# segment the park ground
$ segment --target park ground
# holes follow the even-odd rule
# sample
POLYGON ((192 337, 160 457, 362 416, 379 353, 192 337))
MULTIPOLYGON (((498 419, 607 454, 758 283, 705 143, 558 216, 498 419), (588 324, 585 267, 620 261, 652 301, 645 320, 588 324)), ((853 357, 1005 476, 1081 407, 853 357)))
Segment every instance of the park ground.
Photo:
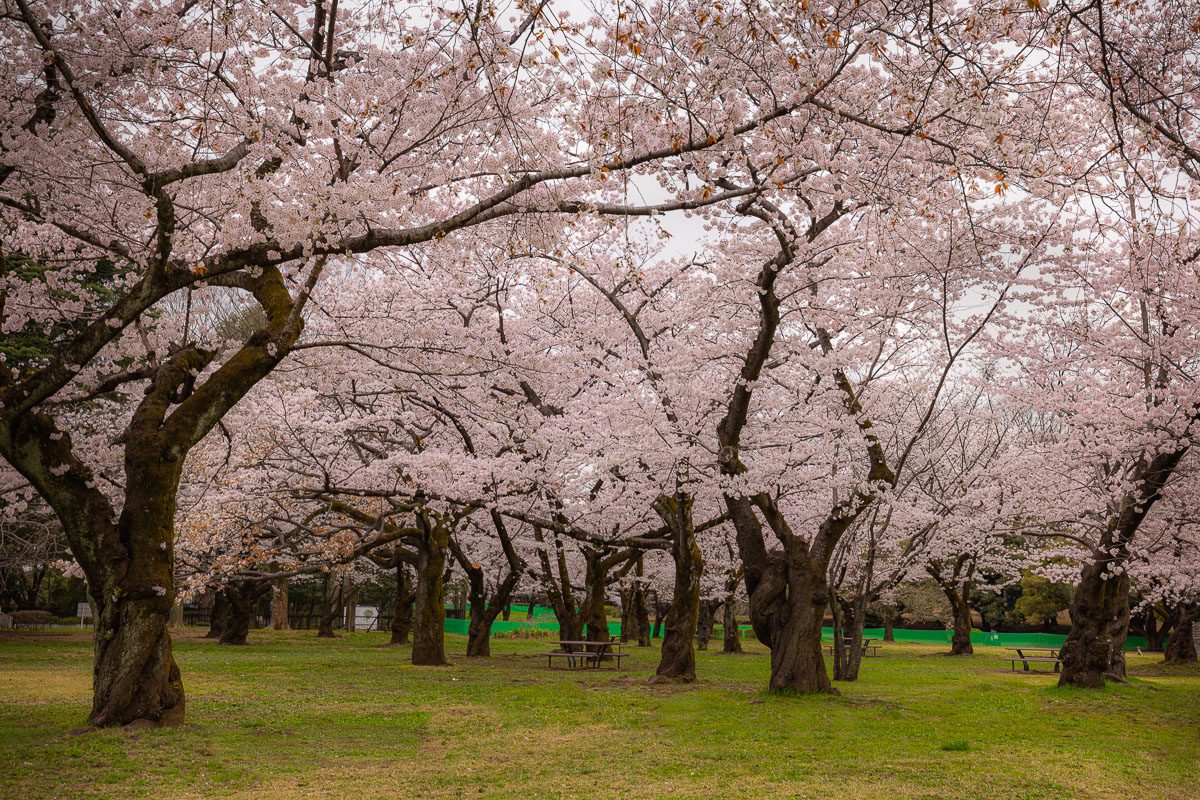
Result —
POLYGON ((699 682, 688 686, 650 685, 657 649, 634 649, 623 671, 547 670, 544 641, 495 640, 492 659, 466 660, 464 639, 448 636, 452 668, 412 667, 405 648, 379 648, 383 634, 356 634, 320 641, 309 632, 252 632, 249 647, 221 647, 189 630, 175 636, 186 688, 188 724, 183 729, 80 732, 89 703, 90 641, 76 632, 0 635, 0 798, 371 798, 822 798, 1104 798, 1169 800, 1200 797, 1200 669, 1156 667, 1156 656, 1131 656, 1132 683, 1095 692, 1058 689, 1053 675, 1010 673, 1002 650, 982 647, 973 657, 945 658, 934 645, 888 644, 837 697, 784 697, 764 692, 769 665, 765 647, 748 641, 746 656, 699 653, 699 682))

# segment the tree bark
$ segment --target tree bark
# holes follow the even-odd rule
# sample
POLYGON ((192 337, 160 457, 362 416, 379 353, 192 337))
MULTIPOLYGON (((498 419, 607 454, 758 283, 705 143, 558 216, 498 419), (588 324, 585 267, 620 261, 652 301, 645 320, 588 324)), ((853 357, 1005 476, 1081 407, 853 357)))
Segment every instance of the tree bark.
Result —
POLYGON ((184 627, 185 623, 185 618, 183 604, 181 600, 176 600, 171 609, 169 620, 169 627, 176 628, 184 627))
POLYGON ((327 574, 324 579, 324 601, 317 634, 317 638, 337 638, 334 632, 334 624, 340 615, 342 606, 342 584, 340 580, 335 581, 327 574))
POLYGON ((731 596, 726 599, 724 604, 723 625, 723 654, 741 654, 743 651, 736 613, 735 599, 731 596))
POLYGON ((209 617, 209 628, 203 638, 210 639, 220 639, 222 631, 226 624, 229 613, 229 603, 222 590, 217 590, 214 595, 209 617))
POLYGON ((950 655, 969 655, 974 653, 971 639, 972 622, 971 617, 970 598, 971 582, 964 581, 958 586, 944 586, 943 591, 950 603, 953 616, 953 629, 950 655))
POLYGON ((1119 679, 1123 676, 1112 674, 1114 656, 1114 631, 1119 628, 1122 615, 1128 615, 1128 577, 1124 572, 1119 575, 1105 575, 1106 562, 1095 561, 1087 564, 1084 568, 1070 608, 1072 627, 1060 653, 1062 668, 1059 685, 1086 688, 1100 688, 1106 678, 1119 679))
MULTIPOLYGON (((659 497, 655 505, 656 511, 666 524, 671 536, 671 553, 674 566, 674 578, 671 604, 664 619, 664 635, 659 663, 656 669, 655 681, 693 682, 696 677, 696 664, 694 644, 700 613, 701 580, 704 566, 703 558, 696 535, 693 514, 693 500, 690 494, 679 492, 674 495, 659 497)), ((711 637, 711 613, 710 609, 708 633, 711 637)))
POLYGON ((272 600, 270 613, 271 619, 271 629, 279 631, 285 631, 290 630, 288 590, 288 581, 285 577, 274 581, 272 588, 272 600))
POLYGON ((264 588, 256 583, 231 583, 221 588, 220 593, 225 599, 226 614, 220 634, 219 643, 223 645, 245 645, 253 619, 254 606, 264 588))
POLYGON ((1180 608, 1177 621, 1172 628, 1164 653, 1164 663, 1170 664, 1197 663, 1197 653, 1194 624, 1200 617, 1200 605, 1180 608))
POLYGON ((885 605, 882 609, 883 631, 884 629, 883 641, 888 642, 894 642, 894 628, 895 614, 894 607, 890 605, 885 605))
POLYGON ((708 600, 702 600, 699 604, 699 608, 695 638, 696 642, 696 649, 707 651, 715 630, 716 612, 720 607, 720 601, 708 600))
POLYGON ((389 645, 401 645, 409 643, 410 632, 412 627, 415 590, 406 565, 401 561, 396 568, 396 587, 389 645))
POLYGON ((1150 606, 1144 613, 1144 631, 1147 641, 1147 650, 1151 652, 1163 652, 1168 628, 1165 620, 1161 621, 1155 608, 1150 606))
POLYGON ((442 521, 422 511, 418 516, 422 536, 415 549, 417 554, 416 572, 415 605, 412 633, 413 641, 411 661, 413 665, 436 666, 447 665, 444 642, 445 606, 444 584, 450 531, 442 521))

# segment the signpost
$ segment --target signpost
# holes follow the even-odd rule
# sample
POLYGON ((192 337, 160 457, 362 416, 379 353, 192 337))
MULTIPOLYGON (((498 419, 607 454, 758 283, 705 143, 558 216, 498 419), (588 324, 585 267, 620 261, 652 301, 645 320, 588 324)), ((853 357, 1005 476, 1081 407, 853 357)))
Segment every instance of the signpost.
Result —
POLYGON ((80 620, 80 628, 84 628, 84 620, 86 619, 90 621, 94 619, 90 603, 82 602, 77 604, 77 610, 76 615, 80 620))

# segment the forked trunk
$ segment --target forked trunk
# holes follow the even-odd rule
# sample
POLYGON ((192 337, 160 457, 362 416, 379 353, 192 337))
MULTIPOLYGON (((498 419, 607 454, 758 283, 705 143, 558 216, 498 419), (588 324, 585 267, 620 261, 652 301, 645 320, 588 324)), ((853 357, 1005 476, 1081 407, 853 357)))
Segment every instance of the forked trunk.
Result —
POLYGON ((1114 631, 1119 628, 1122 615, 1128 613, 1128 578, 1126 574, 1105 575, 1105 562, 1091 562, 1084 567, 1070 610, 1072 628, 1061 650, 1062 670, 1058 685, 1085 688, 1100 688, 1106 678, 1118 679, 1122 676, 1112 674, 1114 656, 1114 631))
MULTIPOLYGON (((692 682, 696 677, 696 664, 694 642, 700 615, 701 579, 704 565, 703 558, 696 536, 690 495, 680 493, 670 497, 660 497, 656 509, 672 534, 672 557, 674 565, 674 579, 672 601, 664 620, 664 635, 660 660, 654 680, 665 681, 692 682)), ((708 629, 711 636, 711 609, 708 629)))
MULTIPOLYGON (((771 649, 771 670, 769 689, 774 692, 806 694, 835 693, 826 671, 822 653, 821 628, 827 605, 826 563, 815 564, 798 552, 788 559, 780 552, 770 554, 768 567, 750 589, 749 583, 750 617, 756 636, 771 649)), ((793 546, 799 550, 804 544, 797 542, 793 546)))

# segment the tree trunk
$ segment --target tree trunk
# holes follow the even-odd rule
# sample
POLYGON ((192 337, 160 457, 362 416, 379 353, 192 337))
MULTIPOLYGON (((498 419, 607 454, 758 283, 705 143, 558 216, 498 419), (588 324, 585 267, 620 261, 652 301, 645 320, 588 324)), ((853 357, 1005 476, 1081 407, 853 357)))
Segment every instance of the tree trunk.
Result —
MULTIPOLYGON (((771 675, 768 688, 773 692, 816 693, 832 693, 833 689, 826 671, 821 651, 821 627, 826 608, 826 591, 824 569, 810 570, 794 564, 788 575, 789 590, 780 604, 786 604, 786 614, 771 615, 767 637, 771 647, 771 675)), ((755 617, 754 598, 752 594, 751 603, 751 619, 755 617)), ((755 626, 757 635, 760 626, 755 626)))
MULTIPOLYGON (((656 670, 655 681, 693 682, 696 677, 696 664, 694 644, 700 613, 701 580, 704 566, 703 557, 697 540, 692 512, 693 500, 689 494, 677 492, 674 496, 660 496, 654 507, 671 532, 674 573, 672 600, 664 620, 664 635, 659 663, 656 670)), ((708 633, 711 637, 711 612, 710 608, 708 633)))
POLYGON ((895 642, 894 633, 895 611, 893 606, 889 605, 885 605, 882 609, 883 631, 883 642, 895 642))
POLYGON ((720 606, 719 601, 707 600, 702 600, 699 604, 696 633, 695 638, 697 650, 707 651, 715 630, 716 612, 720 606))
POLYGON ((355 599, 358 587, 354 587, 348 575, 343 578, 342 598, 343 596, 343 629, 348 633, 352 633, 356 632, 357 617, 355 599))
POLYGON ((270 612, 271 620, 271 629, 279 631, 285 631, 290 630, 288 589, 288 581, 285 577, 273 582, 272 591, 272 599, 270 612))
POLYGON ((166 625, 171 601, 163 597, 147 597, 130 594, 115 595, 109 592, 102 602, 93 601, 99 635, 96 640, 93 676, 93 706, 89 722, 96 726, 124 725, 136 722, 170 726, 183 724, 185 703, 181 675, 173 657, 170 637, 166 625))
POLYGON ((1123 613, 1128 619, 1128 578, 1125 573, 1105 576, 1106 562, 1089 562, 1084 568, 1070 608, 1072 628, 1061 650, 1062 668, 1059 685, 1086 688, 1100 688, 1106 678, 1118 679, 1122 676, 1112 674, 1114 655, 1114 630, 1119 627, 1123 613))
POLYGON ((340 615, 342 603, 342 585, 340 580, 335 582, 326 574, 324 582, 324 601, 317 634, 317 638, 336 638, 334 631, 334 622, 340 615))
POLYGON ((390 638, 389 645, 399 645, 408 644, 412 626, 415 591, 405 564, 401 563, 396 568, 396 588, 390 638))
MULTIPOLYGON (((752 569, 749 561, 745 559, 751 623, 758 639, 771 649, 770 691, 801 694, 834 693, 822 656, 821 629, 828 601, 827 563, 814 561, 804 552, 805 544, 797 539, 791 539, 792 552, 786 555, 776 550, 766 554, 763 566, 752 569)), ((733 499, 735 507, 742 499, 733 499)))
POLYGON ((943 591, 950 603, 953 616, 953 629, 950 655, 968 655, 973 654, 973 648, 971 640, 972 621, 969 601, 971 584, 968 580, 957 585, 943 586, 943 591))
POLYGON ((234 583, 227 585, 220 590, 220 594, 225 598, 226 615, 220 634, 219 643, 223 645, 245 645, 252 622, 255 601, 258 596, 258 587, 252 584, 246 585, 234 583))
POLYGON ((1168 628, 1164 621, 1160 621, 1156 610, 1152 607, 1146 610, 1144 617, 1144 631, 1147 641, 1147 650, 1151 652, 1163 652, 1165 639, 1168 628))
MULTIPOLYGON (((667 609, 662 640, 662 654, 654 674, 655 680, 689 682, 696 680, 696 627, 700 621, 700 583, 704 568, 704 558, 700 551, 700 542, 696 541, 696 526, 691 512, 692 502, 691 495, 681 492, 669 497, 660 497, 654 507, 671 532, 671 558, 674 562, 674 583, 671 593, 671 607, 667 609)), ((712 609, 708 611, 708 635, 712 636, 712 609)))
POLYGON ((662 634, 662 629, 665 611, 665 608, 660 599, 657 591, 653 591, 655 615, 652 633, 652 638, 661 638, 662 634))
POLYGON ((229 603, 222 590, 217 590, 214 594, 213 604, 210 611, 209 628, 204 637, 208 639, 220 639, 229 614, 229 603))
POLYGON ((185 618, 183 604, 181 600, 176 600, 171 609, 169 620, 169 626, 173 628, 185 627, 185 618))
POLYGON ((447 665, 444 643, 445 603, 444 585, 449 535, 449 530, 439 521, 422 518, 423 536, 417 547, 415 606, 412 631, 413 641, 411 661, 415 665, 440 666, 447 665))
POLYGON ((1197 651, 1194 622, 1200 617, 1200 606, 1182 609, 1178 620, 1172 629, 1164 653, 1164 663, 1170 664, 1191 663, 1197 663, 1197 651))
POLYGON ((740 633, 736 616, 736 607, 734 598, 730 596, 724 603, 723 625, 723 654, 739 654, 743 652, 740 633))
POLYGON ((585 595, 579 614, 584 636, 588 641, 599 642, 608 642, 611 638, 609 633, 605 608, 605 600, 608 581, 608 571, 603 553, 588 550, 585 554, 585 595))

